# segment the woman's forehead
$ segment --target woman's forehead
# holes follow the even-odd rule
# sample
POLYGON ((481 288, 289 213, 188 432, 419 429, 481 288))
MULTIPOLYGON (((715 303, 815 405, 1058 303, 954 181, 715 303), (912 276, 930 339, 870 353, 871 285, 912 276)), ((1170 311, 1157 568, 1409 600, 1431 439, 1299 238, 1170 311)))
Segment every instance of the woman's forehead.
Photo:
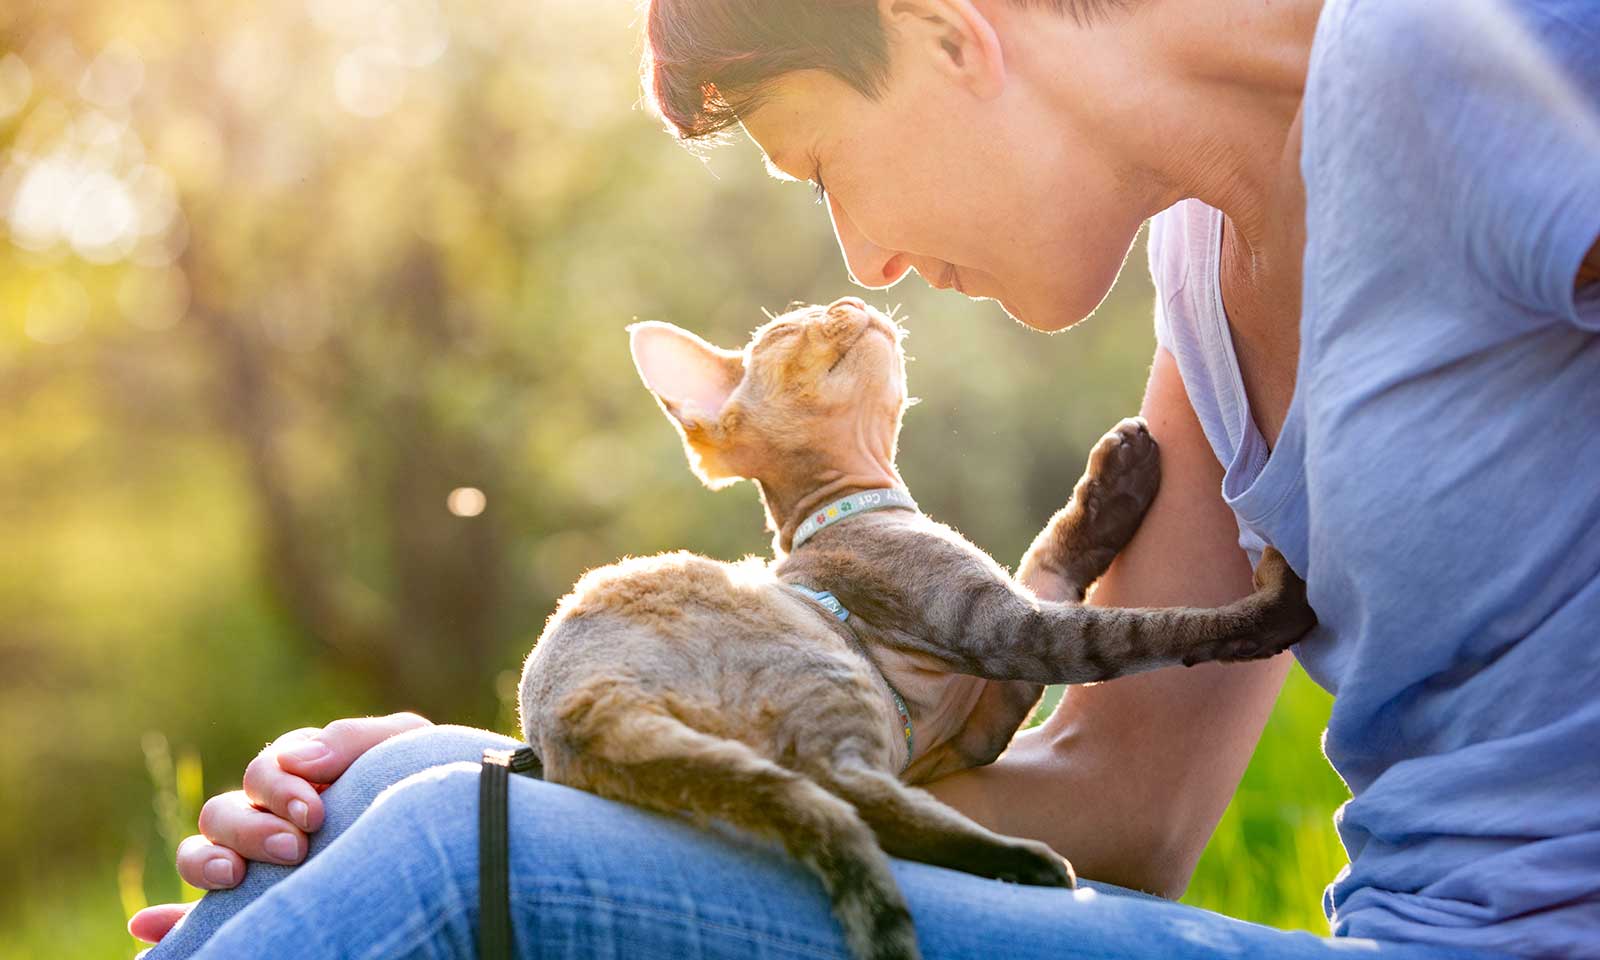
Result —
POLYGON ((805 180, 810 174, 807 158, 815 152, 811 144, 816 142, 810 131, 792 118, 781 122, 774 116, 766 113, 767 107, 763 106, 752 112, 740 122, 746 133, 762 152, 764 165, 769 175, 781 181, 805 180))
POLYGON ((807 158, 814 153, 826 133, 844 121, 845 95, 859 96, 844 83, 824 71, 806 70, 783 75, 764 85, 757 105, 740 119, 747 134, 766 154, 769 171, 783 179, 803 179, 810 174, 807 158))

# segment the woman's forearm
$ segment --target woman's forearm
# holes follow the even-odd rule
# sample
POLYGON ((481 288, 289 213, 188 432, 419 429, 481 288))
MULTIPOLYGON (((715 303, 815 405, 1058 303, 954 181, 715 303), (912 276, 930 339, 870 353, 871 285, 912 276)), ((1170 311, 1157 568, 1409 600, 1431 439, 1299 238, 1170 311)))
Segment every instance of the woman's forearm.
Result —
MULTIPOLYGON (((1241 777, 1289 668, 1287 655, 1265 662, 1169 669, 1095 685, 1072 687, 1045 724, 1019 735, 996 764, 962 772, 926 785, 936 795, 997 831, 1044 840, 1069 859, 1083 876, 1171 896, 1179 896, 1241 777)), ((1170 354, 1158 350, 1142 411, 1162 449, 1163 487, 1135 537, 1097 587, 1091 602, 1120 606, 1221 606, 1251 591, 1251 574, 1231 512, 1220 499, 1221 470, 1189 405, 1170 354)))
POLYGON ((1167 670, 1090 687, 1073 688, 1046 724, 1018 735, 1006 753, 992 765, 966 771, 923 785, 938 797, 997 832, 1043 840, 1069 859, 1081 876, 1175 898, 1181 895, 1244 769, 1290 664, 1286 656, 1269 661, 1231 666, 1212 665, 1167 670))

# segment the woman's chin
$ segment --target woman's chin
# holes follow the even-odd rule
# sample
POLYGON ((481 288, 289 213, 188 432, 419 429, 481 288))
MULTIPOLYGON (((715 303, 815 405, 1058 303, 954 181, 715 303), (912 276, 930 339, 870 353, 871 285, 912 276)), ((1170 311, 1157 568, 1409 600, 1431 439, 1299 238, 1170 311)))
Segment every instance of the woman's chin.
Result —
POLYGON ((1009 316, 1022 324, 1040 332, 1053 333, 1068 328, 1080 321, 1082 317, 1069 311, 1063 311, 1058 307, 1051 309, 1030 309, 1016 303, 1001 299, 997 301, 1009 316))
POLYGON ((1001 292, 994 292, 984 278, 974 277, 958 291, 970 300, 995 302, 1012 319, 1035 330, 1050 333, 1065 329, 1075 324, 1093 311, 1093 307, 1080 313, 1072 309, 1072 304, 1064 304, 1069 309, 1063 309, 1063 302, 1053 298, 1046 298, 1047 306, 1030 306, 1001 292))

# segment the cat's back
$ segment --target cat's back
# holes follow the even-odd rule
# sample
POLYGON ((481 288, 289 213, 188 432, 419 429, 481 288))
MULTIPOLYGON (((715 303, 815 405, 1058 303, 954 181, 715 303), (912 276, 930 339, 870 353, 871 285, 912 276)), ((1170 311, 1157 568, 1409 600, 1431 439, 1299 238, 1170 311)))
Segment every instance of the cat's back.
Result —
POLYGON ((558 606, 524 665, 520 694, 525 734, 532 735, 572 692, 597 682, 622 684, 672 703, 673 711, 725 715, 767 698, 792 680, 795 671, 825 666, 824 674, 845 670, 849 649, 799 595, 781 585, 765 562, 752 558, 732 564, 683 551, 625 560, 587 572, 558 606))
POLYGON ((671 629, 689 612, 735 613, 742 604, 747 604, 775 581, 765 563, 753 557, 730 564, 684 550, 644 557, 632 557, 586 572, 559 605, 552 621, 611 615, 627 616, 641 623, 671 629))

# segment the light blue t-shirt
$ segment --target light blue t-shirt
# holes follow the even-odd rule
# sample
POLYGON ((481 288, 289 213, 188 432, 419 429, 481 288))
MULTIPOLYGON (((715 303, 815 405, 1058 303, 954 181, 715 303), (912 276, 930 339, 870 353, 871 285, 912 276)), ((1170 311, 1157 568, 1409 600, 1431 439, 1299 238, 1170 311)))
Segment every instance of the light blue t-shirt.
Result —
POLYGON ((1175 355, 1192 402, 1226 472, 1223 491, 1252 554, 1271 541, 1306 579, 1322 625, 1295 649, 1308 674, 1337 697, 1323 747, 1354 795, 1335 818, 1352 864, 1328 887, 1325 903, 1335 934, 1478 947, 1524 956, 1600 957, 1600 289, 1572 290, 1578 266, 1600 232, 1600 0, 1328 0, 1318 24, 1304 102, 1302 164, 1307 198, 1301 345, 1295 396, 1271 455, 1251 418, 1216 289, 1217 212, 1190 200, 1153 222, 1150 257, 1158 289, 1157 339, 1175 355))

